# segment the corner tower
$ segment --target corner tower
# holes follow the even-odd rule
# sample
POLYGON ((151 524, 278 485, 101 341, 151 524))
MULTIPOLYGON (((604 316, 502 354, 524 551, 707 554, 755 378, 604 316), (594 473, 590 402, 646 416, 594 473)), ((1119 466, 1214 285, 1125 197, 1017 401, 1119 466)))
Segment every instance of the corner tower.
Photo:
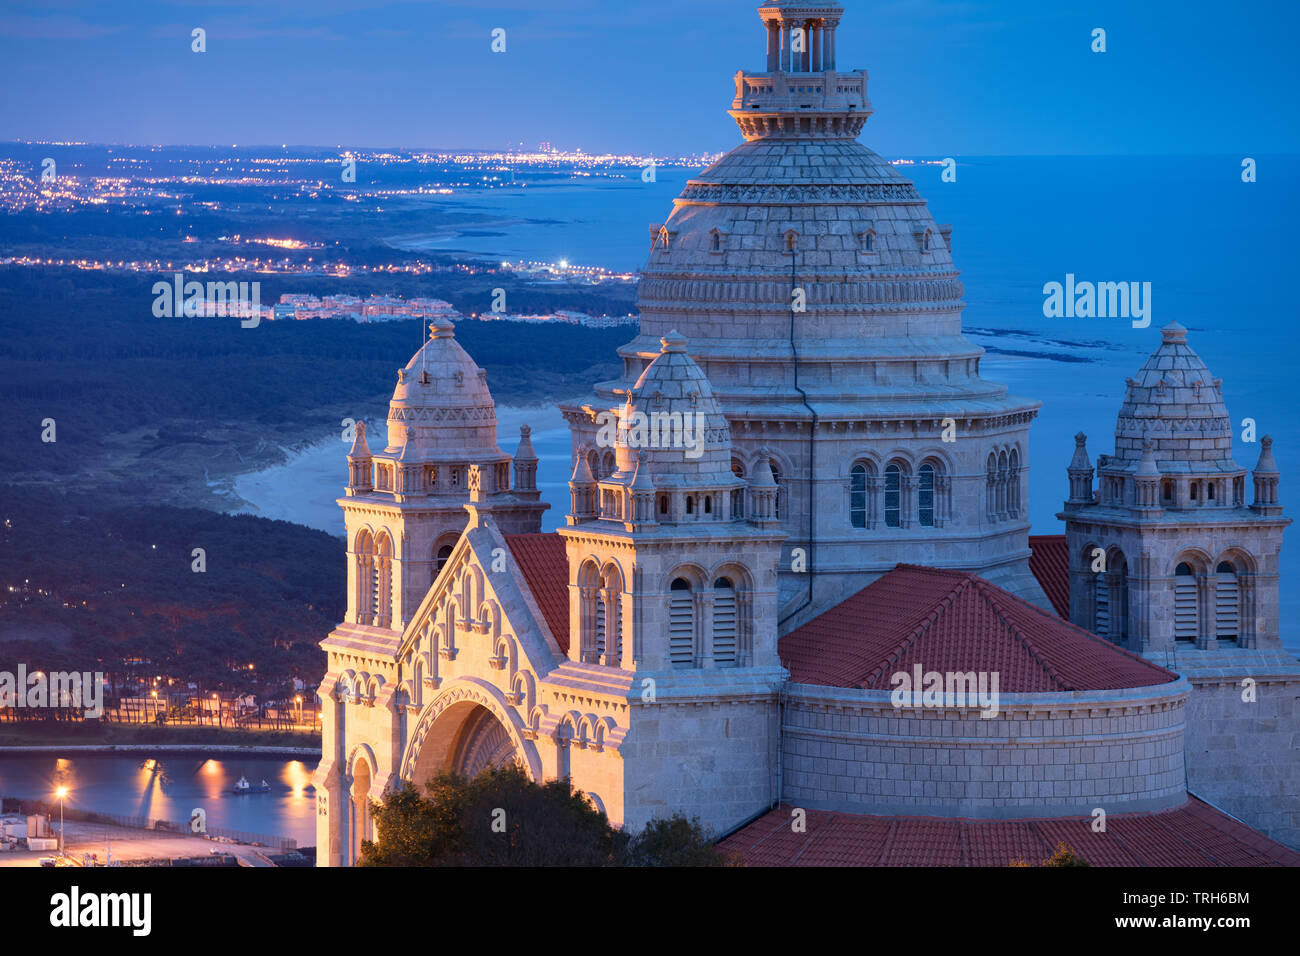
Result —
POLYGON ((1115 454, 1098 456, 1096 490, 1083 434, 1076 436, 1076 451, 1069 468, 1070 494, 1062 512, 1070 553, 1071 621, 1140 653, 1217 649, 1221 647, 1281 649, 1278 613, 1279 559, 1283 530, 1291 521, 1281 515, 1271 437, 1263 438, 1253 504, 1248 504, 1247 470, 1233 460, 1231 420, 1222 396, 1222 384, 1187 343, 1187 330, 1175 321, 1162 329, 1160 345, 1128 384, 1115 429, 1115 454))
POLYGON ((625 681, 628 731, 620 749, 623 824, 638 827, 671 808, 699 818, 722 833, 757 813, 773 799, 778 691, 788 676, 777 653, 777 561, 784 534, 775 518, 776 485, 764 468, 744 480, 732 471, 729 426, 707 380, 688 352, 685 337, 671 331, 662 338, 660 352, 639 377, 616 412, 613 472, 597 479, 583 450, 576 457, 569 524, 559 530, 568 554, 570 609, 568 668, 606 682, 625 681))
POLYGON ((1253 477, 1254 499, 1248 504, 1247 471, 1232 458, 1232 422, 1223 399, 1222 384, 1187 343, 1187 330, 1175 321, 1161 330, 1161 343, 1128 386, 1115 429, 1115 454, 1097 456, 1097 490, 1083 435, 1076 436, 1076 450, 1068 469, 1070 496, 1058 517, 1065 521, 1070 567, 1070 619, 1079 625, 1179 672, 1194 688, 1187 709, 1185 740, 1188 789, 1279 841, 1300 847, 1300 765, 1295 748, 1300 736, 1300 662, 1284 650, 1279 633, 1279 558, 1283 532, 1290 520, 1282 515, 1271 439, 1265 435, 1253 477))
POLYGON ((495 405, 486 383, 486 374, 455 340, 453 323, 441 318, 430 325, 430 338, 399 373, 387 419, 387 444, 380 452, 372 452, 362 422, 349 455, 349 485, 338 502, 344 512, 348 545, 348 623, 401 632, 428 591, 466 525, 471 465, 479 468, 481 511, 490 511, 505 534, 540 531, 541 514, 547 508, 536 487, 536 457, 525 425, 515 463, 515 486, 511 487, 511 457, 497 446, 495 405))
POLYGON ((1007 395, 1005 387, 980 377, 982 349, 961 335, 962 286, 950 250, 951 228, 935 223, 914 185, 856 138, 871 113, 866 72, 837 69, 838 3, 774 2, 759 7, 765 35, 765 71, 737 73, 731 111, 746 141, 688 182, 667 220, 650 228, 651 247, 640 285, 641 334, 621 349, 623 376, 597 386, 593 405, 564 409, 573 431, 573 453, 595 441, 597 409, 611 407, 656 357, 660 338, 675 328, 687 337, 731 427, 733 474, 747 482, 763 468, 777 483, 777 518, 789 536, 779 565, 782 633, 833 606, 901 561, 970 570, 1046 607, 1046 598, 1028 569, 1027 470, 1028 430, 1040 403, 1007 395))

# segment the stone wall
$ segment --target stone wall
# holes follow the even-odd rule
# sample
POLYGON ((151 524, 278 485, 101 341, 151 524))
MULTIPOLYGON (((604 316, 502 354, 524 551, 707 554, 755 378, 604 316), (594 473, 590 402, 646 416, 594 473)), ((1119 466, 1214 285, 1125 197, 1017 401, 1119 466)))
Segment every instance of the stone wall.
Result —
POLYGON ((976 710, 893 708, 887 692, 791 684, 782 727, 783 774, 781 799, 795 806, 873 813, 991 818, 1012 818, 1090 814, 1097 806, 1110 812, 1165 809, 1185 802, 1183 711, 1190 688, 1183 679, 1156 687, 1105 691, 1001 696, 999 716, 983 720, 976 710))
POLYGON ((1300 663, 1280 653, 1229 651, 1191 655, 1180 649, 1179 669, 1194 687, 1188 706, 1186 736, 1188 787, 1192 792, 1276 840, 1300 849, 1300 663), (1243 700, 1243 679, 1254 679, 1254 701, 1243 700))

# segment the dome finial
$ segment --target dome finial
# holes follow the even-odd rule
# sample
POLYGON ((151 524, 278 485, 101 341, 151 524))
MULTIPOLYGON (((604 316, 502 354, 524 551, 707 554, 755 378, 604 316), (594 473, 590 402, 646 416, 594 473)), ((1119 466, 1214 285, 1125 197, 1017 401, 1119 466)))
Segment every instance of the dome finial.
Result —
POLYGON ((430 335, 430 339, 449 338, 454 338, 454 325, 449 319, 444 316, 439 316, 429 325, 430 335))
POLYGON ((686 352, 686 338, 679 332, 675 328, 661 338, 662 353, 679 352, 686 352))
POLYGON ((1181 343, 1186 341, 1187 329, 1182 325, 1176 321, 1172 321, 1161 329, 1163 343, 1181 343))

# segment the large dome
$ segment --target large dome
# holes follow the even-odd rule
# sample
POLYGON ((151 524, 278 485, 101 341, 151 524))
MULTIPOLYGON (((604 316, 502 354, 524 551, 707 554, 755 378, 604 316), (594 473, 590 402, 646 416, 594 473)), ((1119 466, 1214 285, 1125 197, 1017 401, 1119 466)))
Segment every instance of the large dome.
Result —
POLYGON ((387 454, 402 454, 406 460, 425 460, 499 457, 502 453, 496 441, 497 422, 494 403, 486 382, 486 372, 480 368, 454 338, 454 325, 441 317, 432 323, 430 337, 398 374, 399 380, 390 403, 387 454))
POLYGON ((837 31, 844 10, 836 3, 778 0, 758 8, 766 36, 766 70, 738 72, 729 112, 745 140, 688 181, 664 222, 649 226, 650 247, 638 290, 639 335, 619 349, 624 364, 619 378, 596 385, 596 403, 565 408, 575 453, 592 442, 599 410, 620 404, 661 352, 661 342, 674 331, 684 336, 730 427, 731 472, 746 482, 768 472, 778 488, 774 516, 787 537, 779 570, 784 626, 791 626, 859 589, 901 561, 970 570, 1035 602, 1047 601, 1028 569, 1028 516, 1024 501, 1028 429, 1041 403, 1007 394, 1006 386, 980 376, 982 348, 962 335, 963 286, 951 253, 951 228, 937 224, 908 176, 856 139, 872 113, 866 70, 841 71, 836 64, 837 31), (807 570, 794 570, 796 553, 807 570))

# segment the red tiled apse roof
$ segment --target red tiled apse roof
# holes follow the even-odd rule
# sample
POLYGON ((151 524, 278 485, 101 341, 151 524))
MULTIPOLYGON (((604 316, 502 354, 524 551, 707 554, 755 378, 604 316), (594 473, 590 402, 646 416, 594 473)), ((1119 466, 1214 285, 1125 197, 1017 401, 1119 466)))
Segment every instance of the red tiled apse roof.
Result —
POLYGON ((779 655, 795 682, 840 687, 892 689, 891 675, 920 665, 923 672, 998 672, 1001 693, 1081 691, 1153 686, 1177 680, 1176 675, 1028 603, 972 573, 901 564, 854 595, 779 640, 779 655))

